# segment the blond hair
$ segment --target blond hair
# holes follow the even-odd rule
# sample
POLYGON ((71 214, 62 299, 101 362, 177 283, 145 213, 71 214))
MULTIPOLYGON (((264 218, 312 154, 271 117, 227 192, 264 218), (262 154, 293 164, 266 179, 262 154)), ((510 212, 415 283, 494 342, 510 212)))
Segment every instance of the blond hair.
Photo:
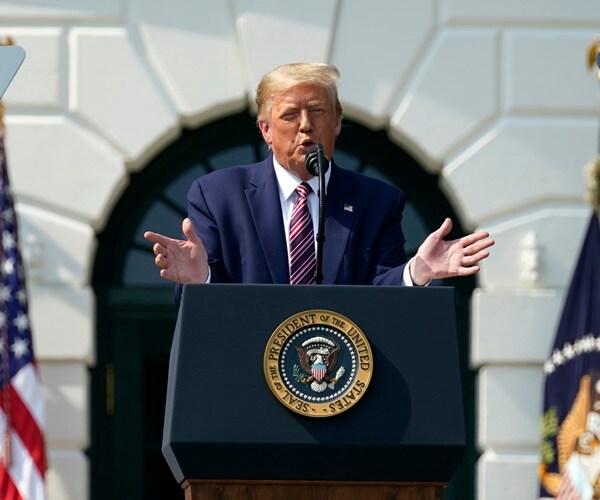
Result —
POLYGON ((337 85, 340 78, 340 73, 336 67, 323 63, 312 63, 300 62, 280 66, 269 72, 261 79, 256 92, 256 103, 258 107, 258 120, 265 121, 270 111, 271 102, 275 96, 297 85, 314 85, 324 87, 329 91, 332 103, 335 107, 335 111, 338 118, 342 117, 342 108, 338 98, 337 85))

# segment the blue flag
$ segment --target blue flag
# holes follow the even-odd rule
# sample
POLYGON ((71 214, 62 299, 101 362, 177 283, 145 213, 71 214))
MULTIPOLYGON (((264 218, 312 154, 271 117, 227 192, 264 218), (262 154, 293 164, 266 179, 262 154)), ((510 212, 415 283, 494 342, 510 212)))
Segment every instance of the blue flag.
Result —
POLYGON ((593 213, 566 299, 551 355, 543 366, 546 377, 541 449, 540 477, 541 483, 540 498, 581 499, 600 498, 600 229, 598 217, 593 213))

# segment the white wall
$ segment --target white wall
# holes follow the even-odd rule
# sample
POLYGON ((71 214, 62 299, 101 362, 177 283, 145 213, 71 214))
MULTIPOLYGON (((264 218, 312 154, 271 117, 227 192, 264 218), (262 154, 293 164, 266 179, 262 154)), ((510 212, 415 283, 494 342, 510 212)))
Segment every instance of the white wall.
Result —
POLYGON ((11 35, 27 52, 27 59, 6 95, 9 169, 18 204, 24 254, 35 256, 30 266, 31 309, 35 340, 48 400, 49 489, 52 500, 83 499, 89 495, 89 466, 82 451, 89 444, 89 383, 86 367, 94 362, 94 296, 90 286, 96 231, 101 229, 128 180, 128 173, 143 168, 149 158, 176 138, 183 125, 194 127, 250 106, 259 76, 278 64, 298 60, 328 61, 338 66, 343 76, 340 91, 346 115, 374 127, 386 127, 392 139, 411 152, 429 171, 441 173, 442 186, 468 229, 487 228, 498 242, 482 271, 473 302, 471 364, 478 369, 477 441, 482 453, 477 472, 479 499, 535 498, 538 431, 541 402, 542 362, 547 355, 589 211, 582 200, 585 185, 581 167, 597 153, 596 77, 585 69, 586 49, 600 28, 600 11, 590 0, 484 0, 371 0, 367 2, 305 0, 301 2, 233 0, 228 1, 150 0, 0 0, 0 35, 11 35))

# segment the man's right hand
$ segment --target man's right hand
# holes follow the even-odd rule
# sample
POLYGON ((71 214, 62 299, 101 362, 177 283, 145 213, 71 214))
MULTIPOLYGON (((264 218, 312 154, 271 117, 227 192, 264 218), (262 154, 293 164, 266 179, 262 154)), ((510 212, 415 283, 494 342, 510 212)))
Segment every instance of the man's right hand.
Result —
POLYGON ((155 257, 155 263, 160 269, 160 276, 166 279, 183 284, 188 283, 205 283, 209 275, 208 257, 202 241, 195 232, 191 220, 187 218, 182 221, 182 230, 187 240, 180 240, 171 238, 150 231, 144 232, 144 238, 154 243, 153 250, 155 257))

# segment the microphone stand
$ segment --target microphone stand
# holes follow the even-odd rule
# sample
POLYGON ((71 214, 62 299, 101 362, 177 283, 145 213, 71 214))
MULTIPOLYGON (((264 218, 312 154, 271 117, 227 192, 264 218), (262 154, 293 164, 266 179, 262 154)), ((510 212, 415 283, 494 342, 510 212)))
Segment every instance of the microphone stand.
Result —
POLYGON ((325 178, 325 174, 329 167, 329 162, 324 153, 322 144, 317 144, 316 149, 306 154, 306 168, 310 174, 319 177, 319 187, 318 192, 319 206, 318 227, 316 239, 317 246, 316 253, 315 284, 322 284, 323 276, 322 272, 323 262, 323 251, 325 240, 324 226, 325 218, 325 203, 326 199, 325 178))

